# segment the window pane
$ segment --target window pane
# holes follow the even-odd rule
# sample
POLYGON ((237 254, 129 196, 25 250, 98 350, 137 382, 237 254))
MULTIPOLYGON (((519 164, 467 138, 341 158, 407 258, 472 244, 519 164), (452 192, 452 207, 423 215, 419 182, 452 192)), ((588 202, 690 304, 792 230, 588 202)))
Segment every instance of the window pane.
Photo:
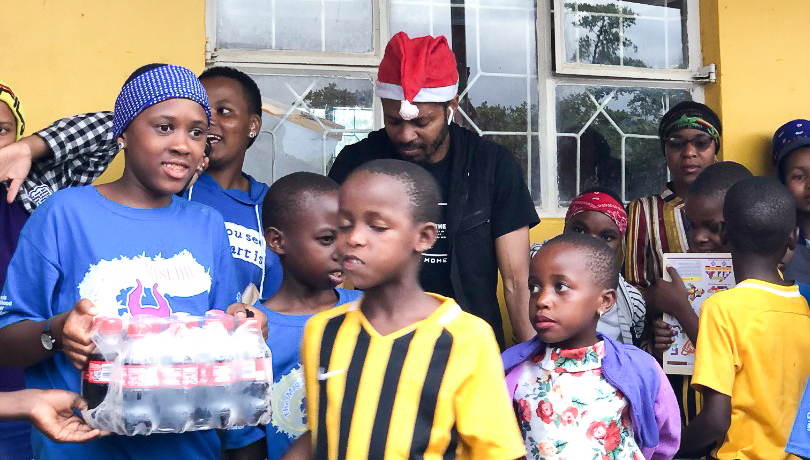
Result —
POLYGON ((557 150, 559 201, 560 206, 567 206, 573 197, 588 188, 596 186, 605 187, 619 193, 626 201, 660 192, 666 181, 666 167, 657 136, 658 121, 669 107, 681 101, 691 99, 690 93, 686 90, 631 87, 605 87, 574 85, 559 85, 556 90, 557 150))
POLYGON ((664 185, 667 181, 667 170, 659 139, 653 139, 627 138, 626 143, 626 200, 630 201, 641 197, 663 192, 664 185))
POLYGON ((539 173, 539 143, 536 135, 538 121, 536 0, 484 0, 461 2, 418 0, 391 0, 390 7, 391 35, 403 30, 412 37, 429 35, 446 37, 456 56, 460 73, 459 93, 464 95, 460 100, 460 115, 455 118, 464 126, 481 133, 510 148, 524 171, 528 173, 531 165, 531 178, 527 181, 537 204, 540 204, 539 173))
POLYGON ((542 175, 539 170, 539 136, 513 135, 485 135, 484 137, 505 147, 512 153, 514 159, 521 169, 525 177, 529 177, 532 179, 527 183, 533 200, 536 206, 542 206, 541 189, 541 179, 542 175), (530 160, 532 171, 528 170, 530 160), (531 156, 527 153, 531 151, 531 156))
POLYGON ((249 150, 245 161, 244 170, 263 182, 271 183, 278 178, 295 171, 308 171, 324 174, 328 171, 336 155, 345 145, 354 143, 366 137, 373 127, 372 103, 373 99, 373 85, 370 79, 310 76, 268 75, 251 75, 256 81, 262 92, 264 102, 261 134, 249 150))
POLYGON ((218 0, 217 13, 217 47, 232 49, 260 49, 358 53, 371 52, 373 35, 372 0, 218 0))
POLYGON ((567 62, 590 64, 601 64, 662 69, 678 69, 687 67, 686 36, 684 29, 686 12, 684 0, 641 0, 633 1, 587 0, 583 1, 566 1, 563 15, 564 27, 564 39, 567 62))

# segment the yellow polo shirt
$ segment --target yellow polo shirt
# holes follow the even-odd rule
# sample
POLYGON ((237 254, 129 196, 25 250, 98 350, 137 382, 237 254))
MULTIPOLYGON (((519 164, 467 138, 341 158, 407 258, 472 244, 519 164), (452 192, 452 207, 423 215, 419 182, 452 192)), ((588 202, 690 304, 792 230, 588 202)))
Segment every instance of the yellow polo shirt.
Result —
POLYGON ((810 313, 807 302, 800 294, 797 286, 787 287, 750 279, 738 284, 735 288, 718 293, 706 300, 701 311, 693 386, 709 388, 731 397, 732 410, 730 427, 723 443, 712 453, 717 459, 772 460, 796 458, 785 453, 788 437, 799 406, 804 384, 810 374, 810 313))

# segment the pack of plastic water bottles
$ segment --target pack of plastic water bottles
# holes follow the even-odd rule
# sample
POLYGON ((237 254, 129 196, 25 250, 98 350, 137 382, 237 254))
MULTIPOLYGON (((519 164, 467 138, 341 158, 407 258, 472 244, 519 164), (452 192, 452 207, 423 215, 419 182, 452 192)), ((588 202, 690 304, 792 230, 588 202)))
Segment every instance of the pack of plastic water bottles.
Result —
POLYGON ((239 319, 217 311, 210 311, 203 317, 175 314, 168 318, 138 316, 127 319, 115 317, 99 317, 94 320, 94 341, 97 347, 82 375, 82 396, 88 401, 88 409, 81 414, 91 426, 123 435, 147 435, 153 433, 178 433, 197 430, 226 428, 269 423, 271 414, 270 393, 273 380, 271 353, 264 340, 259 322, 251 318, 239 319))

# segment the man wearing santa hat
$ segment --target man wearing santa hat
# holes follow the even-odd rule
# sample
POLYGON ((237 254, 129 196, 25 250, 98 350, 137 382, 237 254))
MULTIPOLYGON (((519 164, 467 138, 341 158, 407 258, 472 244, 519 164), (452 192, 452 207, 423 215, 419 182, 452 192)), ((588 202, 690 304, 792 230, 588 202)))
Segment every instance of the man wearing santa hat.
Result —
POLYGON ((506 308, 515 337, 520 343, 536 335, 528 317, 529 228, 540 222, 520 168, 507 149, 453 123, 453 115, 458 106, 458 74, 456 60, 444 36, 411 38, 399 31, 388 43, 379 68, 376 90, 383 107, 384 129, 370 133, 367 139, 345 147, 338 155, 328 175, 340 183, 358 166, 373 159, 388 158, 400 159, 418 163, 434 175, 442 190, 442 220, 439 224, 439 237, 435 246, 423 255, 421 282, 425 290, 453 298, 466 310, 484 319, 491 325, 502 349, 504 345, 503 326, 496 293, 499 269, 503 279, 506 308))

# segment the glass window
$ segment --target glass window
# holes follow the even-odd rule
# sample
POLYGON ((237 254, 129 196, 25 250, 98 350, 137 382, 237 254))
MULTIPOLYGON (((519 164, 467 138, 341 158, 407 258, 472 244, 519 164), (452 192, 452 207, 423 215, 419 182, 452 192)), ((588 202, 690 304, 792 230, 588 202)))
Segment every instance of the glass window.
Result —
POLYGON ((217 0, 217 47, 229 49, 268 50, 288 50, 321 52, 364 53, 373 51, 373 13, 371 0, 217 0))
POLYGON ((560 216, 575 195, 592 186, 610 187, 626 201, 660 192, 669 177, 657 135, 658 120, 671 105, 702 94, 692 75, 700 63, 696 0, 216 0, 208 10, 208 23, 216 26, 216 37, 208 48, 212 61, 244 68, 257 80, 265 99, 262 132, 246 158, 245 171, 268 183, 298 169, 325 174, 342 148, 365 138, 370 131, 383 127, 374 90, 375 71, 389 37, 402 30, 412 37, 445 35, 458 61, 460 106, 454 121, 508 148, 524 172, 534 201, 544 216, 560 216))
POLYGON ((685 29, 686 21, 685 0, 637 0, 633 1, 588 0, 584 1, 565 1, 563 14, 565 54, 566 62, 582 64, 598 64, 659 69, 684 69, 688 67, 688 58, 685 29))
POLYGON ((537 133, 538 115, 536 2, 532 0, 516 0, 451 2, 447 1, 391 0, 390 35, 403 30, 412 37, 427 35, 445 35, 456 57, 460 76, 459 86, 460 102, 459 113, 456 119, 460 124, 496 141, 509 148, 530 179, 528 183, 536 204, 541 205, 540 174, 535 174, 538 170, 539 140, 537 133))
POLYGON ((369 78, 352 78, 282 75, 251 75, 256 81, 264 97, 262 129, 258 138, 247 154, 244 168, 246 172, 268 183, 294 171, 307 171, 325 174, 330 168, 335 156, 345 145, 354 143, 366 137, 373 127, 373 84, 369 78))
POLYGON ((610 189, 627 201, 660 192, 667 180, 667 171, 657 134, 657 129, 660 118, 670 106, 691 98, 689 91, 683 90, 630 87, 617 87, 570 85, 558 85, 556 89, 557 141, 557 169, 559 206, 567 206, 576 195, 589 188, 599 186, 610 189))

